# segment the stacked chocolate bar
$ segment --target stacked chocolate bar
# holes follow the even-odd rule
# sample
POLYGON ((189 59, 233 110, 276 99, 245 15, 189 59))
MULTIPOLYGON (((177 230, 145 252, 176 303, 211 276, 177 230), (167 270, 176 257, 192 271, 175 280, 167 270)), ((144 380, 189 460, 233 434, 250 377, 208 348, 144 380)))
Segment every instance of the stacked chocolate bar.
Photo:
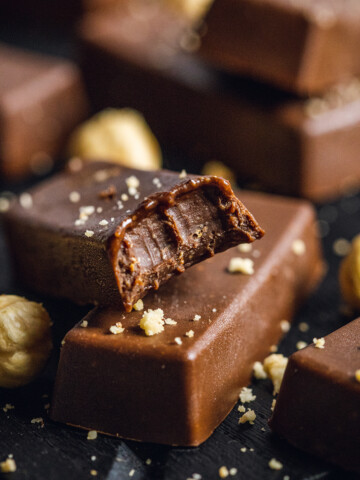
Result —
POLYGON ((319 2, 282 0, 215 0, 200 27, 194 29, 188 20, 164 8, 162 2, 134 1, 122 1, 115 11, 88 15, 82 22, 79 32, 83 52, 82 61, 90 97, 97 110, 106 106, 133 106, 142 111, 162 143, 185 151, 191 157, 204 161, 218 159, 234 169, 242 181, 256 182, 260 187, 319 200, 340 194, 349 187, 360 183, 360 169, 357 156, 360 145, 360 63, 357 48, 360 36, 360 14, 358 1, 323 1, 319 2))

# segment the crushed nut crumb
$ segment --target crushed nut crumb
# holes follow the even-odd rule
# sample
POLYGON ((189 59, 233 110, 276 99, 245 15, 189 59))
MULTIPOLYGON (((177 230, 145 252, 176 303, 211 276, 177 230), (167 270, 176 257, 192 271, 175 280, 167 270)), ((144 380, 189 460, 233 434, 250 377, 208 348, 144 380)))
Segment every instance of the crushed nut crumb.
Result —
POLYGON ((150 309, 145 311, 140 321, 140 328, 144 330, 144 331, 147 336, 151 336, 159 333, 164 330, 164 313, 162 309, 158 309, 154 310, 150 309))
POLYGON ((44 422, 42 417, 39 417, 31 419, 31 424, 39 424, 43 427, 44 426, 44 422))
POLYGON ((120 322, 116 322, 116 324, 111 326, 109 329, 110 332, 115 335, 123 333, 125 329, 122 327, 122 323, 120 322))
POLYGON ((136 311, 142 311, 144 307, 144 304, 142 299, 140 299, 133 305, 133 309, 136 311))
POLYGON ((177 323, 176 321, 170 318, 168 318, 164 320, 165 324, 168 325, 176 325, 177 323))
POLYGON ((291 326, 290 322, 286 320, 282 320, 280 323, 280 325, 282 332, 286 333, 290 331, 291 326))
POLYGON ((249 422, 249 424, 253 425, 256 418, 256 415, 254 410, 248 409, 248 411, 242 415, 239 419, 239 424, 245 424, 243 423, 249 422))
POLYGON ((95 440, 97 437, 97 431, 95 430, 90 430, 87 435, 87 440, 95 440))
POLYGON ((253 375, 256 379, 260 380, 261 379, 266 379, 267 377, 267 375, 261 362, 258 361, 254 363, 253 370, 253 375))
POLYGON ((247 447, 241 447, 240 451, 243 453, 245 453, 247 451, 247 447))
POLYGON ((92 469, 91 471, 90 469, 90 474, 93 476, 97 476, 98 472, 96 470, 92 469))
POLYGON ((86 230, 85 232, 85 236, 90 238, 91 237, 94 235, 94 231, 90 230, 86 230))
POLYGON ((235 476, 236 475, 238 470, 236 470, 238 469, 234 467, 230 469, 229 472, 231 476, 235 476))
POLYGON ((11 404, 7 403, 3 408, 3 410, 5 413, 10 410, 15 409, 15 406, 11 404))
POLYGON ((180 172, 179 177, 179 178, 184 179, 182 178, 186 178, 187 174, 186 170, 184 169, 180 172))
POLYGON ((78 203, 80 201, 81 197, 80 193, 76 191, 74 191, 69 194, 69 199, 71 203, 78 203))
POLYGON ((138 189, 139 185, 140 185, 140 181, 139 180, 136 176, 132 175, 130 177, 126 178, 126 180, 125 181, 128 188, 133 188, 138 189))
POLYGON ((283 468, 283 464, 274 458, 272 458, 269 462, 268 464, 270 468, 270 469, 275 470, 281 470, 283 468))
POLYGON ((88 327, 88 321, 84 320, 83 320, 80 325, 81 327, 86 328, 88 327))
POLYGON ((135 469, 131 469, 129 472, 129 477, 132 477, 135 473, 135 469))
POLYGON ((152 461, 149 457, 148 460, 147 458, 145 462, 146 464, 147 465, 151 465, 152 461))
POLYGON ((318 339, 317 338, 313 338, 313 343, 315 344, 315 348, 322 349, 326 348, 325 347, 325 340, 323 337, 318 339))
POLYGON ((192 330, 190 330, 186 332, 185 335, 190 338, 194 337, 194 331, 192 330))
POLYGON ((125 193, 124 192, 121 196, 121 200, 123 201, 127 201, 129 198, 127 194, 125 193))
POLYGON ((33 201, 32 196, 28 193, 24 193, 20 195, 19 200, 20 205, 25 209, 29 209, 32 208, 33 204, 33 201))
POLYGON ((298 328, 300 331, 304 333, 308 331, 309 329, 309 325, 305 322, 301 322, 300 324, 299 322, 298 328))
POLYGON ((303 341, 298 341, 296 344, 297 351, 298 350, 300 350, 304 348, 308 345, 307 342, 303 341))
POLYGON ((278 348, 278 346, 276 345, 272 345, 269 350, 271 350, 269 351, 273 353, 277 352, 278 348))
POLYGON ((244 253, 248 253, 252 251, 252 244, 248 243, 242 243, 244 244, 239 244, 238 247, 237 247, 240 252, 244 253))
POLYGON ((292 250, 295 255, 300 256, 304 255, 306 251, 306 246, 303 240, 299 239, 295 240, 294 240, 292 244, 292 250))
POLYGON ((99 225, 104 226, 108 225, 109 222, 105 219, 104 219, 100 221, 99 224, 99 225))
POLYGON ((195 314, 192 320, 195 321, 199 321, 201 319, 201 315, 196 314, 196 316, 195 314))
POLYGON ((11 473, 15 472, 17 467, 16 466, 15 460, 11 458, 7 458, 6 460, 0 463, 0 469, 2 473, 11 473))
POLYGON ((238 410, 240 413, 244 413, 246 410, 246 408, 242 405, 241 404, 238 408, 238 410))
POLYGON ((281 354, 272 354, 265 359, 263 365, 265 371, 271 380, 273 384, 274 390, 274 394, 280 393, 279 392, 281 384, 285 371, 288 361, 288 359, 281 354))
POLYGON ((219 477, 221 478, 225 478, 229 476, 229 472, 226 466, 223 466, 219 468, 219 477))
POLYGON ((228 266, 228 272, 231 273, 240 273, 246 275, 252 275, 254 272, 254 263, 252 259, 239 257, 235 257, 230 260, 230 262, 228 266))
POLYGON ((8 198, 4 197, 0 197, 0 212, 3 213, 9 210, 10 206, 10 202, 8 198))
POLYGON ((175 337, 174 342, 179 345, 183 344, 182 343, 182 341, 180 337, 175 337))
POLYGON ((256 399, 256 395, 253 395, 252 389, 247 387, 243 387, 239 395, 240 401, 243 403, 251 402, 255 400, 256 399))

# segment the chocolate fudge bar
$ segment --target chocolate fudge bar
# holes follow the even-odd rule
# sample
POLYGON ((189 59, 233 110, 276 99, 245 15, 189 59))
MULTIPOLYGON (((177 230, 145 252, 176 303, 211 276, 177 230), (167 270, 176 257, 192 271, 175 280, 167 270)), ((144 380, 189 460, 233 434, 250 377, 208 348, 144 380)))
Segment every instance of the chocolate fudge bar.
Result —
POLYGON ((206 17, 206 32, 202 39, 200 51, 201 55, 216 66, 235 72, 263 79, 281 87, 300 93, 311 94, 322 92, 334 84, 346 81, 354 75, 360 75, 360 58, 358 52, 360 41, 360 3, 356 0, 215 0, 206 17))
POLYGON ((243 192, 242 197, 268 229, 267 235, 244 254, 237 248, 229 250, 189 269, 180 277, 174 277, 158 291, 145 296, 143 310, 129 313, 98 307, 90 312, 64 339, 52 403, 51 418, 57 421, 131 439, 177 445, 197 445, 203 442, 226 416, 237 401, 240 389, 250 381, 254 362, 263 359, 282 335, 281 320, 290 319, 301 303, 318 283, 322 270, 321 252, 315 226, 314 210, 306 202, 243 192), (164 331, 148 337, 139 327, 140 318, 150 309, 163 311, 165 320, 164 331), (228 273, 229 263, 235 256, 253 262, 253 275, 228 273), (122 333, 114 334, 118 327, 122 333))
POLYGON ((56 157, 60 155, 67 137, 76 125, 84 119, 87 112, 87 103, 79 71, 76 66, 69 62, 17 49, 0 44, 0 180, 18 180, 30 174, 41 172, 52 165, 56 157))
POLYGON ((260 84, 227 75, 205 66, 195 55, 182 51, 178 44, 179 36, 184 41, 185 26, 163 9, 155 11, 152 17, 134 16, 124 0, 122 8, 111 14, 88 15, 80 27, 83 69, 92 104, 98 110, 110 105, 116 107, 131 106, 142 112, 156 135, 164 145, 183 151, 196 162, 217 159, 234 169, 242 181, 255 182, 262 188, 287 194, 304 196, 318 201, 341 194, 345 187, 360 183, 360 164, 357 159, 360 146, 360 81, 355 79, 348 84, 335 87, 319 98, 303 99, 260 84))
MULTIPOLYGON (((360 414, 359 410, 360 400, 360 317, 345 326, 325 337, 324 347, 319 349, 313 344, 295 353, 290 357, 272 418, 270 420, 270 427, 297 447, 350 470, 354 470, 360 473, 360 460, 359 456, 360 442, 360 414)), ((323 343, 317 342, 318 347, 323 343)))
POLYGON ((190 176, 168 171, 141 171, 102 162, 84 164, 80 171, 61 173, 24 194, 14 203, 5 217, 10 246, 14 255, 16 268, 19 279, 28 286, 43 293, 65 297, 80 303, 123 304, 128 312, 134 303, 152 289, 156 289, 176 273, 180 273, 195 263, 242 242, 251 242, 263 236, 264 232, 244 206, 235 196, 228 181, 215 176, 190 176))

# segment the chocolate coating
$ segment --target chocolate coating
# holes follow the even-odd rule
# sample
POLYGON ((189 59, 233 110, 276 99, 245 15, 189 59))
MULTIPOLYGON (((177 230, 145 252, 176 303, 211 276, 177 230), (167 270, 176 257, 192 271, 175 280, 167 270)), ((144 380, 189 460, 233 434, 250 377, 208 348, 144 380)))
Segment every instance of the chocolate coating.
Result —
POLYGON ((242 192, 242 196, 269 230, 268 234, 253 247, 253 252, 245 254, 236 249, 229 250, 189 269, 182 276, 173 278, 156 292, 152 292, 144 298, 144 310, 161 308, 166 316, 176 321, 177 325, 165 325, 164 332, 147 338, 138 325, 143 314, 140 310, 129 313, 97 307, 84 318, 89 325, 85 328, 78 325, 66 335, 62 349, 52 402, 51 416, 54 420, 127 438, 176 445, 197 445, 203 442, 230 411, 237 399, 241 387, 248 384, 254 362, 262 359, 268 354, 270 346, 277 343, 282 334, 280 325, 282 318, 290 319, 300 304, 318 283, 322 270, 321 252, 315 229, 313 209, 304 202, 242 192), (253 275, 231 274, 227 271, 230 259, 241 256, 253 258, 255 271, 253 275), (293 250, 293 241, 302 239, 307 247, 300 257, 293 250), (108 329, 117 322, 121 322, 125 330, 122 334, 112 335, 108 329), (195 334, 191 338, 185 335, 191 329, 195 334), (181 346, 174 341, 177 336, 182 340, 181 346), (193 321, 195 315, 202 316, 198 321, 193 321))
POLYGON ((358 453, 360 446, 360 413, 359 409, 360 401, 360 382, 355 379, 355 371, 360 368, 360 318, 325 337, 325 345, 323 350, 311 345, 291 355, 284 377, 273 415, 269 422, 270 426, 273 430, 286 438, 290 443, 299 448, 343 467, 348 470, 354 470, 360 473, 360 461, 358 453))
POLYGON ((17 49, 0 44, 0 179, 17 180, 38 172, 43 168, 51 166, 54 161, 53 157, 61 154, 65 140, 75 126, 83 120, 87 112, 87 102, 80 75, 77 67, 69 62, 17 49))
POLYGON ((252 216, 233 193, 229 182, 219 177, 207 176, 181 176, 177 173, 168 171, 147 172, 130 169, 109 163, 98 162, 84 164, 80 171, 62 173, 36 187, 30 193, 33 205, 29 208, 24 208, 19 200, 15 202, 6 216, 9 243, 13 253, 18 276, 26 285, 43 293, 65 297, 81 303, 123 304, 127 311, 131 310, 133 304, 150 290, 158 287, 176 273, 180 273, 195 263, 242 242, 251 242, 263 236, 264 232, 252 216))
POLYGON ((177 39, 184 36, 184 25, 161 9, 149 17, 134 16, 124 0, 122 9, 110 14, 88 15, 82 23, 79 35, 82 45, 83 69, 91 101, 97 110, 109 105, 120 107, 129 105, 142 111, 157 137, 165 144, 185 152, 198 163, 217 158, 235 170, 240 179, 259 183, 261 187, 287 194, 304 196, 318 201, 335 196, 352 184, 360 184, 360 164, 357 159, 360 142, 360 84, 339 86, 339 92, 329 92, 322 98, 303 99, 256 83, 224 75, 204 65, 195 55, 180 50, 177 39))
POLYGON ((248 75, 259 78, 289 90, 305 94, 315 94, 323 91, 333 84, 346 81, 353 76, 360 74, 360 59, 358 53, 358 48, 360 41, 360 9, 358 0, 303 0, 299 1, 285 0, 215 0, 205 19, 206 25, 206 32, 201 42, 200 53, 206 60, 229 71, 248 75))

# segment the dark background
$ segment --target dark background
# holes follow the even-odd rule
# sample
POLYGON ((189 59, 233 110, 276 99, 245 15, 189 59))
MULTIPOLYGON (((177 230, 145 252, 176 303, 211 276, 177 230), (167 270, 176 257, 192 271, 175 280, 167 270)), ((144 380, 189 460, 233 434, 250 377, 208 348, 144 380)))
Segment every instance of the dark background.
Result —
MULTIPOLYGON (((63 479, 72 480, 94 478, 113 480, 125 478, 140 479, 164 479, 185 480, 196 473, 209 480, 219 478, 218 471, 222 465, 239 469, 235 479, 281 479, 288 474, 291 480, 302 479, 350 480, 360 477, 336 468, 297 450, 278 437, 271 433, 267 425, 272 399, 272 387, 269 381, 255 381, 252 386, 257 398, 251 405, 257 415, 255 425, 238 425, 239 414, 236 406, 227 418, 204 444, 196 448, 175 448, 151 444, 144 444, 112 438, 101 435, 94 441, 87 441, 87 432, 57 424, 49 420, 44 407, 51 401, 51 394, 60 342, 68 330, 86 314, 88 308, 80 308, 68 302, 39 298, 29 292, 22 291, 13 281, 4 238, 0 223, 0 293, 21 294, 28 298, 43 302, 54 322, 55 352, 44 374, 31 385, 15 390, 0 389, 0 462, 13 453, 17 466, 17 472, 0 476, 14 480, 31 479, 58 480, 63 479), (269 469, 268 462, 273 457, 282 462, 285 467, 279 472, 269 469), (31 424, 31 418, 42 417, 46 425, 31 424), (6 403, 12 403, 16 408, 5 413, 2 409, 6 403), (96 478, 90 475, 92 468, 98 472, 96 478), (129 478, 129 472, 135 468, 135 474, 129 478), (152 460, 150 465, 145 464, 148 457, 152 460), (247 447, 247 452, 241 452, 241 447, 247 447)), ((297 340, 311 341, 314 336, 322 337, 356 317, 345 316, 342 311, 337 278, 341 258, 334 252, 333 243, 340 238, 350 240, 360 232, 360 193, 353 192, 335 202, 317 206, 317 210, 325 255, 329 267, 324 281, 295 318, 292 328, 279 346, 279 352, 289 355, 295 351, 297 340), (297 327, 302 320, 310 324, 310 330, 302 334, 297 327)), ((71 31, 18 22, 14 24, 0 13, 0 40, 46 53, 72 58, 76 58, 76 50, 71 31)), ((29 185, 12 186, 0 184, 0 195, 5 189, 18 192, 29 185)), ((172 157, 167 154, 167 164, 172 164, 172 157)), ((333 415, 341 415, 342 405, 333 415)))

